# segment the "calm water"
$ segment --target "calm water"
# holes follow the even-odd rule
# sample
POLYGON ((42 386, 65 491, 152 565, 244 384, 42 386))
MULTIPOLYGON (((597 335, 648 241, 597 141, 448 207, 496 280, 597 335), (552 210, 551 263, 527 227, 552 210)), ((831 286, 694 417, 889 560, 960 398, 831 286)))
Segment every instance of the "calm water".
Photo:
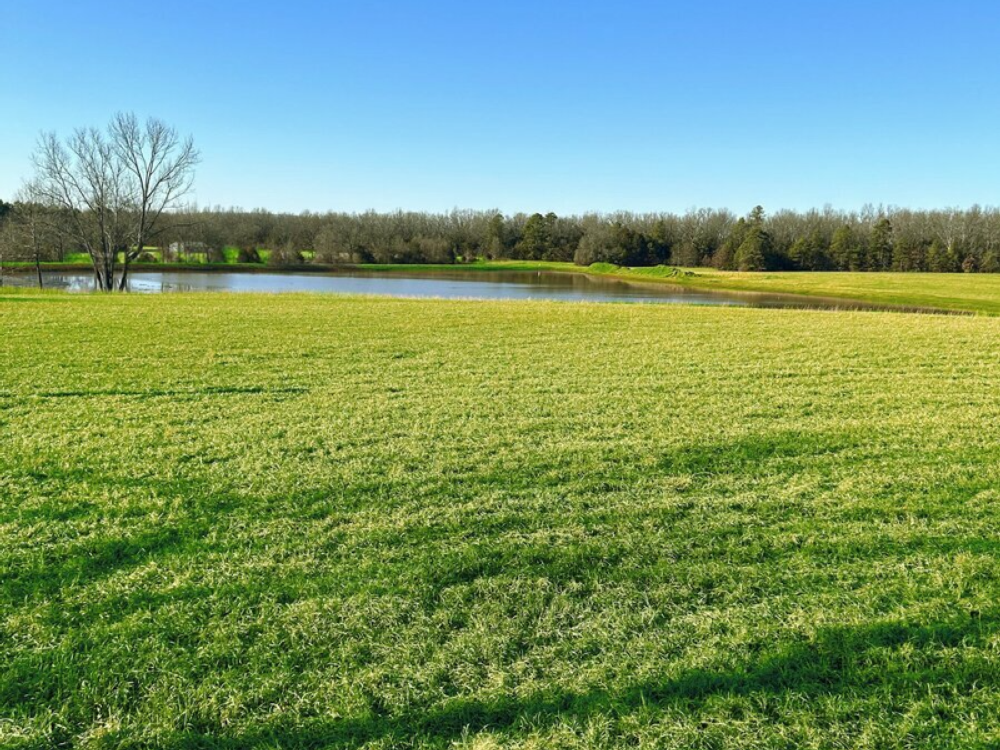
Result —
MULTIPOLYGON (((131 291, 151 293, 186 291, 269 292, 315 292, 388 295, 392 296, 482 299, 523 299, 616 302, 675 303, 738 306, 831 308, 848 307, 855 309, 875 308, 863 303, 762 294, 748 294, 695 290, 659 283, 636 284, 620 280, 576 274, 514 271, 450 271, 411 273, 359 271, 330 273, 150 272, 133 272, 130 285, 131 291)), ((43 275, 45 287, 87 292, 93 288, 93 277, 87 273, 46 271, 43 275)), ((6 278, 4 282, 32 287, 36 282, 33 273, 6 278)))

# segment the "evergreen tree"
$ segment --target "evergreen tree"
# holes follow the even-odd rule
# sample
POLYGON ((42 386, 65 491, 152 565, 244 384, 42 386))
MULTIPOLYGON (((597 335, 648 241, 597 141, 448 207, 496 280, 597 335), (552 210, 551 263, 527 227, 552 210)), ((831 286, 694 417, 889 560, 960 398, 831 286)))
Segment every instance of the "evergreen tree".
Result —
POLYGON ((962 260, 957 247, 953 242, 947 247, 945 252, 946 258, 946 270, 949 272, 957 272, 961 270, 961 264, 962 260))
POLYGON ((616 222, 614 230, 614 238, 616 254, 619 259, 615 261, 618 265, 629 266, 647 265, 650 261, 647 241, 644 235, 616 222))
POLYGON ((834 232, 830 247, 830 255, 837 268, 841 270, 858 271, 863 269, 861 248, 852 227, 845 223, 834 232))
POLYGON ((550 244, 550 234, 549 223, 544 216, 539 213, 535 213, 529 217, 524 227, 521 240, 517 246, 517 256, 524 259, 538 260, 543 258, 549 250, 550 244))
POLYGON ((829 268, 826 243, 822 233, 817 228, 807 237, 803 236, 797 239, 788 251, 788 258, 796 269, 809 271, 816 270, 825 270, 829 268))
POLYGON ((935 272, 944 272, 949 270, 948 263, 947 254, 939 241, 935 239, 931 243, 927 249, 925 256, 925 262, 928 271, 935 272))
POLYGON ((737 269, 741 271, 757 271, 766 270, 773 254, 773 249, 770 236, 764 227, 765 211, 759 204, 750 213, 746 221, 742 221, 744 235, 735 251, 734 260, 737 269))
POLYGON ((869 254, 872 270, 883 271, 892 269, 893 255, 893 230, 891 222, 887 217, 882 217, 872 228, 869 245, 869 254))
POLYGON ((504 257, 507 251, 504 217, 502 213, 496 213, 488 220, 485 242, 485 246, 488 257, 492 259, 504 257))
POLYGON ((902 272, 923 270, 926 263, 926 255, 927 251, 923 242, 918 239, 908 238, 906 239, 897 239, 893 254, 893 270, 902 272))
POLYGON ((789 259, 796 270, 810 270, 808 263, 809 251, 809 241, 804 237, 800 237, 793 243, 788 252, 789 259))
POLYGON ((670 263, 672 254, 672 244, 669 230, 666 223, 663 219, 659 219, 653 226, 646 238, 647 242, 650 262, 655 265, 670 263))
POLYGON ((809 242, 810 256, 809 261, 810 265, 809 270, 829 270, 832 265, 829 258, 829 249, 827 239, 821 230, 817 229, 811 234, 809 242))
POLYGON ((766 269, 771 247, 769 235, 760 224, 754 224, 750 226, 746 237, 737 249, 735 259, 737 269, 741 271, 761 271, 766 269))
POLYGON ((1000 256, 994 249, 990 249, 983 253, 982 261, 980 265, 980 270, 985 273, 995 273, 1000 272, 1000 256))
POLYGON ((736 266, 736 259, 737 251, 747 237, 749 226, 745 218, 741 217, 732 228, 725 240, 720 246, 713 256, 713 267, 723 270, 734 270, 736 266))

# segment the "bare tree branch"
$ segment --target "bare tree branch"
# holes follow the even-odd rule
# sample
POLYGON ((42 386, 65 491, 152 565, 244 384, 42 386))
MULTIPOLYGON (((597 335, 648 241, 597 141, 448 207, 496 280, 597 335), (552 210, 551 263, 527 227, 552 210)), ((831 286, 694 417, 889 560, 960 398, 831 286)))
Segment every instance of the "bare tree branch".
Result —
POLYGON ((199 156, 191 138, 181 139, 175 129, 152 117, 141 126, 133 113, 119 113, 112 120, 105 133, 94 128, 78 129, 63 143, 53 132, 41 136, 34 155, 35 173, 32 192, 40 203, 58 209, 67 219, 64 230, 72 241, 91 255, 98 289, 106 291, 127 289, 129 266, 164 228, 164 216, 181 205, 180 201, 190 190, 199 156), (119 254, 123 259, 117 278, 119 254))

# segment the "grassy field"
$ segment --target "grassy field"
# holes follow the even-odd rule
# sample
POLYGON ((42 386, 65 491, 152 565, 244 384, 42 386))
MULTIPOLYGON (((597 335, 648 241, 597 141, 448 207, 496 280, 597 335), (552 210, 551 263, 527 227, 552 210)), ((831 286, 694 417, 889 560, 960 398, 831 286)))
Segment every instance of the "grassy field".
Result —
POLYGON ((289 295, 74 296, 0 291, 0 739, 2 748, 855 748, 968 748, 1000 745, 1000 321, 995 318, 665 306, 403 300, 289 295))

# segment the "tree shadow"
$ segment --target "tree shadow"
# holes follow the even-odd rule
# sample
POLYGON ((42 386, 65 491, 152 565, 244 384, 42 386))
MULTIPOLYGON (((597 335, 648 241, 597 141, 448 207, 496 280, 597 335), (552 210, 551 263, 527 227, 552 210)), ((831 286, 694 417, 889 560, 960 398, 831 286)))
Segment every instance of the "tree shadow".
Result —
POLYGON ((660 456, 658 468, 665 474, 686 474, 705 477, 765 471, 770 461, 789 462, 833 457, 841 453, 857 449, 863 444, 858 436, 847 433, 812 432, 805 430, 783 430, 720 442, 685 444, 660 456))
MULTIPOLYGON (((155 524, 144 518, 141 530, 127 535, 111 536, 98 534, 79 540, 69 539, 32 565, 17 565, 5 571, 0 568, 0 603, 13 603, 58 598, 61 591, 89 584, 196 543, 212 531, 221 518, 245 502, 245 498, 190 480, 161 481, 150 478, 107 477, 93 472, 75 470, 58 472, 55 476, 61 480, 111 488, 116 490, 132 488, 148 493, 152 491, 159 499, 177 499, 184 508, 184 513, 155 524)), ((74 515, 85 516, 87 511, 79 511, 74 515)), ((73 514, 64 510, 63 518, 73 514)))
POLYGON ((67 302, 72 301, 72 297, 67 295, 63 296, 52 294, 31 294, 33 293, 20 294, 16 293, 12 294, 3 290, 0 294, 0 303, 21 302, 67 302))
POLYGON ((535 731, 566 721, 578 723, 599 714, 616 720, 637 712, 673 708, 695 713, 716 697, 795 694, 810 699, 839 694, 894 696, 901 699, 926 695, 928 683, 945 683, 955 692, 1000 688, 1000 675, 984 660, 971 660, 959 668, 939 652, 946 649, 983 647, 1000 629, 1000 612, 978 613, 959 613, 951 620, 929 624, 885 622, 864 626, 843 626, 820 629, 812 639, 779 645, 740 668, 729 670, 691 670, 674 677, 634 684, 617 691, 598 689, 587 692, 551 692, 526 699, 502 698, 496 700, 452 699, 445 705, 396 715, 373 708, 367 716, 330 720, 315 720, 293 728, 276 725, 236 736, 219 733, 178 733, 160 745, 175 750, 183 748, 351 748, 374 742, 407 745, 420 738, 444 745, 469 733, 484 731, 509 732, 526 726, 535 731), (924 666, 918 670, 899 653, 905 648, 924 652, 924 666))
POLYGON ((256 385, 252 386, 206 386, 197 388, 181 389, 103 389, 79 390, 45 391, 28 395, 37 398, 51 399, 105 397, 128 397, 142 399, 168 397, 172 398, 181 397, 199 398, 206 395, 273 395, 277 396, 305 394, 310 390, 305 387, 267 387, 256 385))

